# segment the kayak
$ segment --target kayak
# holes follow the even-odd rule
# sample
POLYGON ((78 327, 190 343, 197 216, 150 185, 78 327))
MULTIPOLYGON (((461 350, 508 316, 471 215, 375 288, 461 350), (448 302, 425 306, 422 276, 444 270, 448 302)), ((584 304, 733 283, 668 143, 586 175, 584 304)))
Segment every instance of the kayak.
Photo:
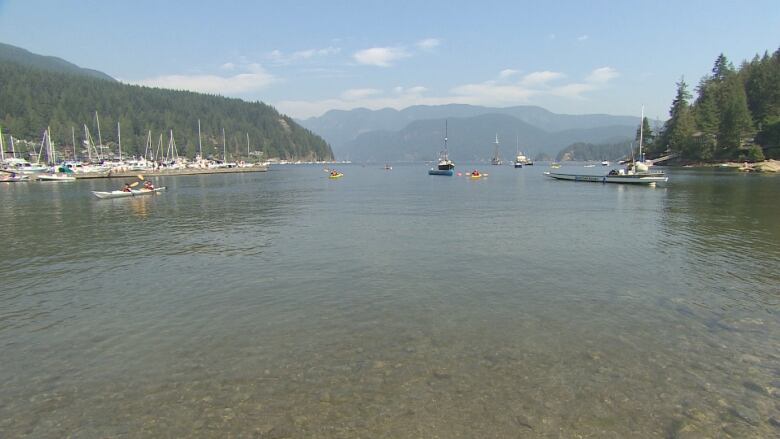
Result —
POLYGON ((333 174, 329 175, 329 178, 332 179, 337 179, 343 177, 344 174, 342 173, 338 173, 334 175, 333 174))
POLYGON ((166 187, 160 187, 152 190, 147 190, 143 189, 139 190, 132 190, 129 192, 119 190, 107 192, 95 191, 91 191, 95 196, 101 199, 117 198, 130 197, 138 196, 149 195, 160 192, 165 191, 166 187))

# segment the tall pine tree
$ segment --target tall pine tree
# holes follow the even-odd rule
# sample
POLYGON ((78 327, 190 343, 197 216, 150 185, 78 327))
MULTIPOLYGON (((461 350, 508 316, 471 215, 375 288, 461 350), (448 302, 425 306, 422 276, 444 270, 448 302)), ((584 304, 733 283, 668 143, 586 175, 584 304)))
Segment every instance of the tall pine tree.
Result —
POLYGON ((683 158, 692 159, 698 159, 698 155, 695 149, 695 145, 693 138, 695 127, 691 109, 688 102, 691 98, 691 94, 687 91, 687 84, 683 77, 677 84, 677 92, 670 111, 670 119, 665 123, 661 143, 667 146, 673 152, 679 153, 683 158))

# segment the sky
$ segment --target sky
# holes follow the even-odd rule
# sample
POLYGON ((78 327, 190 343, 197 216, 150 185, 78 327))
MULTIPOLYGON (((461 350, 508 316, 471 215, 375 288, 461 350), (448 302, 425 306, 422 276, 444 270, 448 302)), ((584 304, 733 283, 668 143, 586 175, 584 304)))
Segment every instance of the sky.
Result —
POLYGON ((710 1, 511 1, 367 0, 287 1, 57 0, 0 0, 0 41, 40 54, 56 56, 84 67, 102 71, 126 83, 203 92, 268 103, 281 112, 300 119, 321 115, 330 109, 376 108, 457 103, 491 106, 538 105, 556 113, 638 115, 642 106, 647 117, 665 119, 681 76, 692 88, 708 73, 720 52, 736 65, 758 53, 780 49, 780 3, 776 0, 710 1))

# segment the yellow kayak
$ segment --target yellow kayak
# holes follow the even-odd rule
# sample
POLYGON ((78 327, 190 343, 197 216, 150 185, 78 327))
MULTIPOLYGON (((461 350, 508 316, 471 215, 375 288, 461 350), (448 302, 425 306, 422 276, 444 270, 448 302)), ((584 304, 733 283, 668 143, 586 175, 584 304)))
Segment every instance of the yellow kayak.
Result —
POLYGON ((337 174, 333 174, 329 175, 329 178, 332 179, 337 179, 343 177, 344 174, 342 173, 335 173, 337 174))

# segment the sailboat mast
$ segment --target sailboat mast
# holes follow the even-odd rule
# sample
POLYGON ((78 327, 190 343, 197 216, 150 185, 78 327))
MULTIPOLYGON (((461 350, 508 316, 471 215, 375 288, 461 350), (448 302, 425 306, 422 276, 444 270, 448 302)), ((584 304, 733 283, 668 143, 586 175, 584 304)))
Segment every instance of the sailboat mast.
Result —
POLYGON ((226 150, 225 131, 223 126, 222 130, 223 144, 223 162, 227 163, 226 156, 226 150))
POLYGON ((89 134, 88 129, 86 124, 84 124, 85 140, 86 138, 87 145, 88 159, 91 163, 92 159, 92 156, 91 151, 92 153, 91 144, 91 137, 89 134))
POLYGON ((198 138, 199 152, 200 158, 202 161, 203 157, 202 151, 201 134, 201 123, 199 118, 198 120, 198 138))
POLYGON ((47 126, 47 157, 49 161, 52 165, 56 163, 56 154, 51 139, 50 127, 47 126))
POLYGON ((247 131, 246 135, 247 141, 247 160, 249 159, 250 149, 249 135, 247 131))
POLYGON ((122 159, 121 140, 121 129, 120 124, 121 123, 117 122, 117 126, 118 144, 119 160, 121 163, 122 159))
POLYGON ((4 152, 4 148, 2 132, 2 128, 0 126, 0 162, 4 162, 5 161, 4 152))
POLYGON ((643 105, 641 109, 640 126, 639 147, 639 154, 638 152, 640 162, 644 163, 644 159, 642 153, 643 135, 644 113, 644 107, 643 105))
POLYGON ((97 151, 98 159, 102 159, 102 139, 99 121, 98 113, 99 112, 95 111, 95 116, 96 120, 99 139, 99 142, 98 147, 101 148, 97 151))
POLYGON ((77 150, 75 140, 75 127, 72 126, 72 135, 73 155, 73 159, 74 161, 77 160, 77 150))

